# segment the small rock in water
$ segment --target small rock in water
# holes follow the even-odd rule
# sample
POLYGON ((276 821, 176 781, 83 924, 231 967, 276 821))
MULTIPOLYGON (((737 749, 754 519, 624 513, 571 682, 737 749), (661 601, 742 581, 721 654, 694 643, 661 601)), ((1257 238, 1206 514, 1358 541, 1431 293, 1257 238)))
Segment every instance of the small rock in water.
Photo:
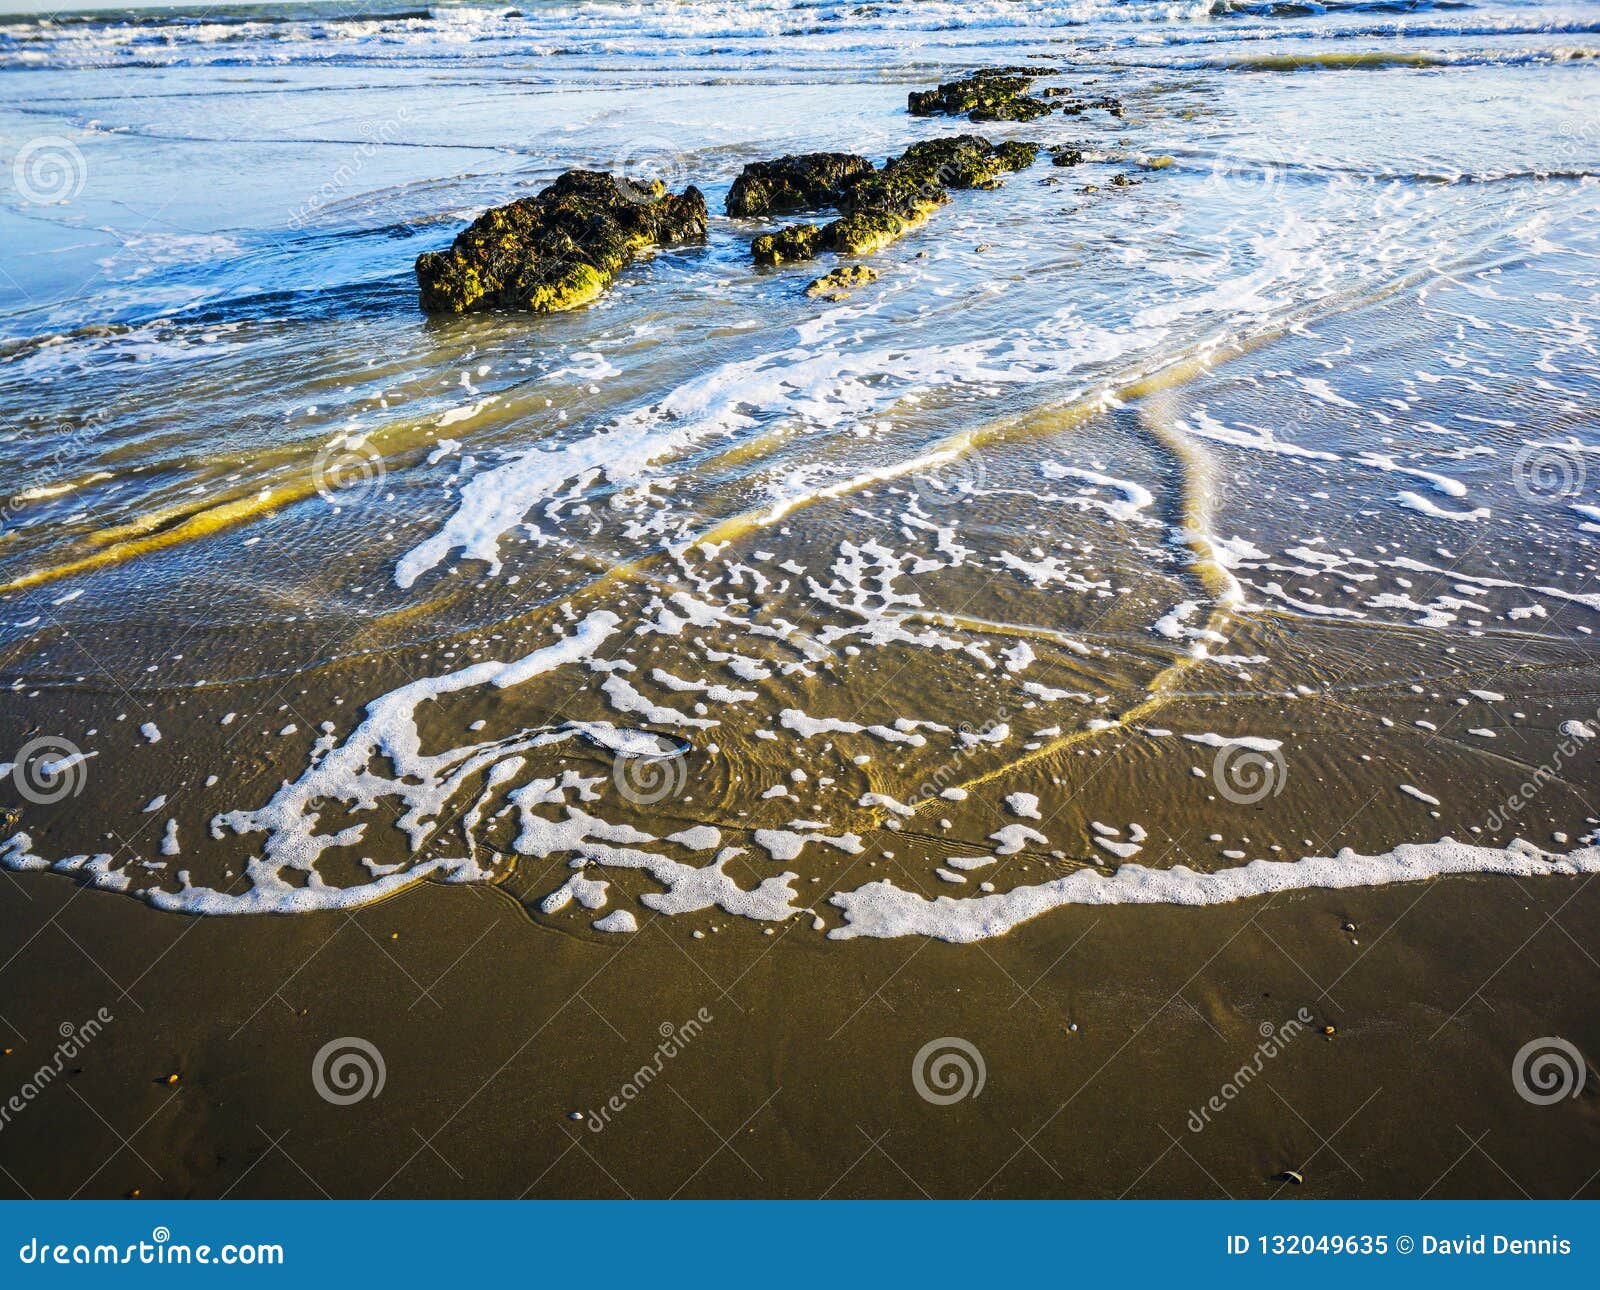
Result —
POLYGON ((875 269, 865 265, 845 265, 834 269, 811 282, 806 289, 806 295, 812 297, 825 297, 832 300, 844 299, 854 288, 878 280, 879 275, 875 269))

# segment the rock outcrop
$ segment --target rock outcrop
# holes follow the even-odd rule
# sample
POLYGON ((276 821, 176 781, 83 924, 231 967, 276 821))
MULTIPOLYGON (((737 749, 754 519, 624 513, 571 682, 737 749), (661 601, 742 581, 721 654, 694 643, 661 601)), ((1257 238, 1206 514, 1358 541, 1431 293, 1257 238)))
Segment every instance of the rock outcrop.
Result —
POLYGON ((838 205, 847 182, 872 172, 872 163, 864 157, 841 153, 813 153, 787 156, 747 165, 732 185, 724 207, 729 216, 749 217, 816 209, 838 205))
POLYGON ((880 168, 853 169, 842 177, 833 165, 846 154, 815 154, 747 165, 729 196, 730 211, 738 192, 741 210, 770 193, 827 192, 827 199, 815 204, 837 208, 841 217, 824 226, 803 222, 756 238, 751 252, 758 263, 775 265, 812 259, 824 249, 851 255, 867 255, 888 245, 926 220, 939 206, 949 201, 950 189, 986 189, 1000 186, 1005 175, 1034 163, 1038 145, 1011 141, 996 146, 976 134, 918 142, 880 168), (833 176, 819 174, 815 163, 826 158, 833 176), (772 184, 773 174, 785 175, 781 188, 772 184))
POLYGON ((907 111, 916 116, 965 115, 973 122, 1000 121, 1030 121, 1051 113, 1053 109, 1049 103, 1026 93, 1035 77, 1055 74, 1053 68, 1006 67, 985 69, 954 81, 940 84, 935 90, 910 92, 907 111))
POLYGON ((674 196, 659 181, 623 183, 606 173, 570 170, 534 196, 486 211, 458 236, 448 250, 423 253, 415 263, 422 310, 432 314, 498 309, 548 313, 583 305, 598 297, 622 269, 643 249, 697 241, 705 236, 707 215, 703 194, 692 186, 674 196))

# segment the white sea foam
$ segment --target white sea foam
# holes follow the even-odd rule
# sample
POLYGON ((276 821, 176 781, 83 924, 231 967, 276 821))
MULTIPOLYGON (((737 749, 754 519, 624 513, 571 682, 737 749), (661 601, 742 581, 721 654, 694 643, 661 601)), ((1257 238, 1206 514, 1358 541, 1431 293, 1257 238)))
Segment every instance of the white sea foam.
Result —
POLYGON ((1180 866, 1161 870, 1127 863, 1109 875, 1086 869, 1048 883, 1017 887, 1008 892, 956 899, 942 896, 932 900, 883 880, 829 898, 844 914, 847 924, 828 933, 832 938, 926 936, 954 943, 969 943, 1005 934, 1023 922, 1062 906, 1161 904, 1204 906, 1299 889, 1368 887, 1463 874, 1496 874, 1527 878, 1600 874, 1600 847, 1586 847, 1566 855, 1551 854, 1520 840, 1504 849, 1473 846, 1445 838, 1435 843, 1402 845, 1389 852, 1367 857, 1346 848, 1333 857, 1312 857, 1296 861, 1257 861, 1235 868, 1205 874, 1180 866))

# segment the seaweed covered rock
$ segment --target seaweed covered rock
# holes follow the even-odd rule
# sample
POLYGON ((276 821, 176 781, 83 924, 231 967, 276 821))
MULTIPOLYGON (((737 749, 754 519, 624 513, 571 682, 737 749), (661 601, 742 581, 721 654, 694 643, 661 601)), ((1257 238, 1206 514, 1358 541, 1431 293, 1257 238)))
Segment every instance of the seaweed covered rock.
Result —
POLYGON ((844 254, 869 254, 888 245, 927 219, 937 207, 949 201, 949 196, 934 167, 907 167, 896 171, 892 160, 883 170, 855 181, 840 200, 841 217, 821 230, 822 244, 844 254))
POLYGON ((752 244, 753 257, 758 264, 777 265, 815 258, 821 246, 821 230, 813 223, 800 223, 757 238, 752 244))
POLYGON ((748 164, 734 182, 726 199, 726 213, 731 216, 757 216, 838 205, 845 182, 872 172, 873 164, 864 157, 843 153, 812 153, 784 156, 773 160, 748 164))
POLYGON ((448 250, 423 253, 416 262, 421 308, 428 313, 457 313, 496 308, 547 313, 579 306, 598 297, 622 268, 644 249, 699 240, 706 234, 706 208, 703 195, 693 186, 674 196, 659 182, 622 184, 609 174, 573 169, 535 195, 486 211, 458 236, 448 250))
POLYGON ((925 220, 936 208, 949 200, 948 189, 990 189, 1001 186, 1004 174, 1030 166, 1037 155, 1037 144, 1010 142, 996 146, 977 135, 964 135, 914 144, 903 154, 886 162, 883 170, 850 185, 842 202, 843 218, 821 230, 824 243, 840 253, 865 254, 882 248, 925 220))
POLYGON ((1054 74, 1052 69, 1007 67, 983 69, 969 76, 945 83, 930 91, 912 91, 908 97, 908 112, 916 116, 965 115, 972 121, 1030 121, 1051 113, 1051 105, 1026 93, 1033 80, 1038 76, 1054 74))
POLYGON ((1077 98, 1069 98, 1062 108, 1062 114, 1072 116, 1078 116, 1093 108, 1103 109, 1114 117, 1121 118, 1125 110, 1121 101, 1111 96, 1103 96, 1093 100, 1077 98))
POLYGON ((879 275, 876 270, 864 265, 845 265, 834 269, 811 282, 807 287, 805 294, 811 297, 822 297, 833 300, 843 299, 856 287, 876 281, 879 275))
POLYGON ((975 134, 918 142, 877 170, 870 167, 843 180, 829 203, 838 209, 841 217, 821 228, 809 223, 797 224, 755 239, 751 252, 758 263, 773 265, 812 259, 823 249, 864 256, 885 247, 926 220, 939 206, 949 201, 949 189, 982 189, 999 187, 1005 174, 1031 166, 1039 150, 1036 144, 1010 141, 997 146, 975 134))
POLYGON ((1001 186, 1004 175, 1031 165, 1037 156, 1038 144, 1009 141, 996 146, 978 135, 961 135, 912 144, 901 156, 885 163, 884 174, 892 176, 914 175, 924 183, 935 183, 942 188, 965 189, 987 189, 1001 186))

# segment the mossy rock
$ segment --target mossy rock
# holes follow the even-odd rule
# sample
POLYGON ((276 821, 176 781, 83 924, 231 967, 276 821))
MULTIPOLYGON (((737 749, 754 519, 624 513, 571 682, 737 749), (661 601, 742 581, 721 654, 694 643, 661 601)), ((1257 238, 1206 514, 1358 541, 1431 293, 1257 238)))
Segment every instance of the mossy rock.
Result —
POLYGON ((943 83, 932 91, 913 91, 908 96, 908 112, 916 116, 965 115, 972 121, 1028 121, 1047 115, 1052 111, 1051 105, 1041 99, 1030 97, 1026 93, 1035 77, 1053 74, 1054 68, 1005 67, 984 69, 954 81, 943 83))
POLYGON ((983 189, 999 187, 1005 174, 1031 166, 1037 155, 1038 144, 1009 141, 996 147, 979 135, 961 135, 914 144, 901 156, 886 163, 884 173, 902 181, 955 189, 983 189))
MULTIPOLYGON (((950 189, 982 189, 1000 187, 1006 174, 1033 164, 1040 145, 1018 141, 994 145, 981 136, 971 134, 918 142, 877 170, 857 171, 839 180, 831 202, 842 215, 819 230, 812 223, 795 225, 754 239, 751 253, 759 264, 782 264, 814 258, 823 248, 850 255, 867 255, 884 248, 927 220, 938 207, 950 201, 950 189)), ((805 159, 781 158, 775 163, 760 163, 745 170, 763 176, 772 172, 758 168, 805 159)), ((836 158, 848 154, 812 154, 836 158)))
POLYGON ((878 280, 878 272, 869 266, 852 264, 838 267, 811 282, 806 289, 806 295, 812 297, 842 298, 855 288, 878 280))
POLYGON ((874 166, 865 157, 841 153, 812 153, 786 156, 769 161, 748 164, 734 181, 724 205, 729 216, 748 217, 820 208, 837 205, 845 182, 872 172, 874 166))
POLYGON ((891 244, 926 220, 936 206, 930 204, 924 211, 906 216, 889 211, 867 210, 844 216, 823 228, 823 238, 829 248, 841 254, 869 255, 891 244))
POLYGON ((1103 96, 1095 100, 1076 98, 1070 99, 1062 106, 1063 115, 1076 116, 1081 115, 1091 109, 1096 108, 1104 110, 1114 117, 1121 118, 1124 113, 1124 107, 1120 100, 1110 96, 1103 96))
POLYGON ((431 313, 459 313, 497 308, 547 314, 592 302, 639 252, 654 246, 678 245, 705 237, 706 209, 703 195, 693 186, 674 196, 658 181, 625 184, 608 174, 573 169, 534 196, 483 212, 446 250, 423 253, 415 264, 422 310, 431 313))
POLYGON ((1028 96, 1015 96, 993 103, 982 104, 968 113, 968 119, 976 123, 1007 121, 1031 121, 1051 114, 1054 109, 1050 104, 1028 96))
POLYGON ((773 265, 810 260, 816 257, 821 245, 821 230, 813 223, 801 223, 758 237, 752 244, 753 257, 758 264, 773 265))

